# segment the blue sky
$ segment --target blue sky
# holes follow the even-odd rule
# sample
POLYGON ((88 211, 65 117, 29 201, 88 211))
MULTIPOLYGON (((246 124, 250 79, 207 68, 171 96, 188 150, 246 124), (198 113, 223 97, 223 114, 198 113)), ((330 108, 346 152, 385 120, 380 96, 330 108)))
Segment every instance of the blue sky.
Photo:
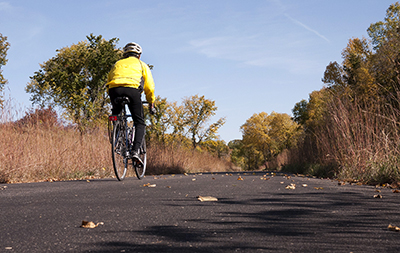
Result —
POLYGON ((388 7, 396 1, 378 0, 337 0, 333 1, 311 0, 201 0, 149 0, 145 1, 127 0, 77 0, 62 1, 0 0, 0 33, 7 37, 11 46, 8 52, 8 64, 1 69, 10 83, 6 86, 6 98, 10 96, 23 108, 31 107, 30 96, 24 89, 34 72, 40 69, 39 65, 56 55, 56 50, 83 40, 91 33, 110 39, 116 37, 120 39, 118 48, 132 41, 139 43, 143 49, 142 61, 154 65, 153 74, 156 84, 156 94, 170 101, 182 102, 182 98, 198 94, 215 101, 218 108, 214 121, 221 117, 226 117, 226 123, 219 131, 220 138, 227 142, 241 138, 240 126, 255 113, 266 112, 290 113, 296 102, 308 98, 308 94, 323 87, 321 80, 326 66, 332 61, 341 62, 341 52, 351 37, 367 37, 366 31, 370 24, 384 19, 388 7))

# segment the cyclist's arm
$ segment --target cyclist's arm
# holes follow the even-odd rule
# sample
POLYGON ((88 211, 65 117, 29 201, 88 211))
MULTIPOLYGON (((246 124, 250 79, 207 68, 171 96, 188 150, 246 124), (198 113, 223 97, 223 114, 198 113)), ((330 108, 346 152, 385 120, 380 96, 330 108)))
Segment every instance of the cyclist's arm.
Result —
POLYGON ((151 71, 147 65, 148 64, 143 64, 144 70, 143 68, 144 82, 144 90, 146 97, 147 102, 150 104, 154 104, 155 98, 154 89, 155 91, 155 86, 151 71))

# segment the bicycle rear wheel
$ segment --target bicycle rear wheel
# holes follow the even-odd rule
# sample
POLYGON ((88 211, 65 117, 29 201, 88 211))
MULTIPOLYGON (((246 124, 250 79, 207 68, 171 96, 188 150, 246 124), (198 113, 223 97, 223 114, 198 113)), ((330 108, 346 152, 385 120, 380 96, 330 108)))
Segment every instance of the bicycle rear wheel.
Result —
POLYGON ((141 147, 139 156, 143 163, 144 164, 137 163, 134 159, 133 162, 133 167, 135 168, 135 172, 137 176, 138 179, 140 179, 144 177, 146 169, 147 162, 146 147, 146 143, 144 139, 141 147))
POLYGON ((114 171, 116 176, 119 181, 121 181, 125 178, 127 170, 128 164, 128 159, 126 156, 127 151, 125 133, 125 128, 123 124, 119 121, 116 121, 113 129, 112 138, 112 156, 114 171))

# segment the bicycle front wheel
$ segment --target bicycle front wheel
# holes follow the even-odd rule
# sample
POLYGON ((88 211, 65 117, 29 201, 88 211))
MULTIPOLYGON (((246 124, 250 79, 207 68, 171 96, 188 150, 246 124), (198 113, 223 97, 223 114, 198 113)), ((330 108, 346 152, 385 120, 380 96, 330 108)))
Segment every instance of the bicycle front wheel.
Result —
POLYGON ((136 175, 138 179, 140 179, 144 177, 146 169, 147 162, 146 147, 146 143, 144 139, 141 147, 139 156, 143 163, 144 164, 140 164, 135 161, 133 161, 133 167, 134 165, 136 175))
POLYGON ((120 122, 116 121, 113 129, 112 136, 112 156, 114 171, 116 176, 119 181, 121 181, 125 178, 127 170, 128 164, 128 158, 126 157, 127 149, 126 144, 125 129, 124 125, 120 122))

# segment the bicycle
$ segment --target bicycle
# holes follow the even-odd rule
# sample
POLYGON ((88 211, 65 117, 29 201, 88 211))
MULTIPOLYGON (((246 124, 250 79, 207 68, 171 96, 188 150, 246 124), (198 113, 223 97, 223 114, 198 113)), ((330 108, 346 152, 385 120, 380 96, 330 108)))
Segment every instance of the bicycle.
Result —
MULTIPOLYGON (((144 139, 140 150, 139 157, 143 163, 138 162, 130 156, 132 150, 133 142, 135 131, 135 126, 133 121, 128 122, 128 118, 132 118, 132 115, 126 114, 126 105, 130 102, 128 97, 116 97, 115 102, 122 105, 122 112, 118 115, 109 115, 109 138, 111 143, 112 153, 113 166, 115 174, 118 180, 121 181, 125 178, 129 164, 131 164, 135 171, 136 175, 138 179, 142 179, 145 174, 147 161, 146 148, 146 143, 144 139), (112 122, 112 131, 111 129, 110 122, 112 122)), ((142 101, 143 104, 148 102, 142 101)))

